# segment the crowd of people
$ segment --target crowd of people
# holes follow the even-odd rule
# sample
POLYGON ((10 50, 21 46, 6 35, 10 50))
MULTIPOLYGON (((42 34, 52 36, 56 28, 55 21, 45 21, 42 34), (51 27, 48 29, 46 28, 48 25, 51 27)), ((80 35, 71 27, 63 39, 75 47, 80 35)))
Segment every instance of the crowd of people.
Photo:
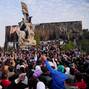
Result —
POLYGON ((0 89, 89 89, 89 54, 85 53, 86 52, 81 52, 78 48, 69 50, 67 51, 62 50, 59 44, 55 43, 49 43, 47 44, 41 44, 40 46, 34 47, 29 47, 29 49, 27 50, 23 50, 19 49, 14 51, 7 52, 9 51, 0 51, 0 89))

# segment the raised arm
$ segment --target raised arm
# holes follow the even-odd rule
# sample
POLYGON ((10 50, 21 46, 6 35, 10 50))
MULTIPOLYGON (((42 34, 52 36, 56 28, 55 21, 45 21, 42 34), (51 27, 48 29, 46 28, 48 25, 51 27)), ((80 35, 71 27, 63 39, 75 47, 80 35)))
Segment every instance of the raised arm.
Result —
POLYGON ((50 66, 47 60, 47 57, 44 55, 42 55, 41 58, 42 62, 43 60, 44 62, 45 63, 47 68, 50 72, 50 73, 54 73, 55 70, 50 66))

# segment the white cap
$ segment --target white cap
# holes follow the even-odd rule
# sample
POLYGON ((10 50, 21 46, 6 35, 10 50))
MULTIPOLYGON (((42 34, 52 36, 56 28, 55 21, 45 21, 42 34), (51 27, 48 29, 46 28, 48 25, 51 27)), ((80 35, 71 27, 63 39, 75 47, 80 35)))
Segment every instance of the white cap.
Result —
POLYGON ((50 61, 48 62, 50 66, 54 67, 54 64, 50 61))
POLYGON ((21 65, 20 68, 22 67, 25 68, 25 66, 23 65, 21 65))

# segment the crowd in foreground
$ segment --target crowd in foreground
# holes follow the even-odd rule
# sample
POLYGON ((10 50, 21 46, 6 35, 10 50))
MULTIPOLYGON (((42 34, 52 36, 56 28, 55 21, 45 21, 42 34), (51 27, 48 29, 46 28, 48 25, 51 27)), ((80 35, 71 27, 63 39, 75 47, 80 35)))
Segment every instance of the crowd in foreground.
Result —
POLYGON ((74 49, 66 51, 61 50, 60 45, 54 43, 50 43, 45 45, 44 44, 39 46, 40 47, 31 47, 27 50, 19 50, 21 49, 14 51, 9 52, 1 51, 0 52, 0 89, 89 89, 89 54, 83 53, 85 52, 80 52, 80 50, 76 48, 77 49, 74 49))

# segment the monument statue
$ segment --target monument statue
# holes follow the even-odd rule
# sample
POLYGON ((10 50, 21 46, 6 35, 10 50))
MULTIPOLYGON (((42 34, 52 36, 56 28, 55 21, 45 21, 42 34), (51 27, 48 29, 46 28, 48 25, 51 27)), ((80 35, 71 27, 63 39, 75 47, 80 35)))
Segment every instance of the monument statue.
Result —
POLYGON ((17 31, 18 37, 19 46, 22 48, 27 46, 36 45, 36 40, 34 38, 35 34, 34 33, 32 24, 31 19, 33 17, 29 16, 29 14, 28 9, 26 4, 23 2, 21 2, 22 10, 24 17, 24 19, 23 17, 21 22, 19 22, 19 24, 20 30, 17 31))

